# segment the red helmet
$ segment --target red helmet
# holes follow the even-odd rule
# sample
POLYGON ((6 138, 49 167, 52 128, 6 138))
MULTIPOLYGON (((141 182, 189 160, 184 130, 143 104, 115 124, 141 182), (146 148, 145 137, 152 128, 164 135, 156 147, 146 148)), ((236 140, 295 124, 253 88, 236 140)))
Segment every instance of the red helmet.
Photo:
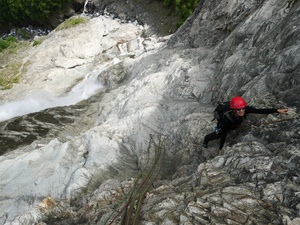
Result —
POLYGON ((238 96, 234 97, 233 97, 230 102, 230 108, 233 109, 238 109, 246 107, 246 105, 247 105, 245 101, 242 97, 238 96))

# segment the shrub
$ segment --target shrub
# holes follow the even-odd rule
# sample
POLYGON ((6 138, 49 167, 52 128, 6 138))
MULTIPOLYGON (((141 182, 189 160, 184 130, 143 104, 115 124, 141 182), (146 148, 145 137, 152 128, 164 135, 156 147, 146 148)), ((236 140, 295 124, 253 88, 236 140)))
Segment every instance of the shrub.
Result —
POLYGON ((12 45, 12 44, 17 42, 17 39, 11 36, 9 36, 3 39, 1 37, 0 42, 0 52, 12 45))
POLYGON ((40 45, 42 42, 41 40, 34 40, 33 45, 34 46, 40 45))
POLYGON ((27 66, 30 64, 30 61, 26 61, 26 63, 23 63, 23 58, 19 56, 19 52, 25 53, 29 46, 29 42, 27 41, 18 41, 13 37, 8 37, 4 39, 0 39, 1 44, 2 43, 7 43, 10 45, 4 49, 0 52, 0 90, 12 88, 15 83, 18 83, 24 72, 25 74, 27 66))
POLYGON ((0 26, 8 24, 10 26, 14 25, 15 26, 21 26, 26 25, 31 23, 35 24, 44 25, 48 25, 48 20, 50 13, 57 10, 61 10, 64 4, 73 0, 0 0, 0 26))
POLYGON ((79 24, 86 23, 86 18, 82 17, 78 16, 80 17, 72 17, 66 20, 55 29, 56 31, 70 28, 78 25, 79 24))

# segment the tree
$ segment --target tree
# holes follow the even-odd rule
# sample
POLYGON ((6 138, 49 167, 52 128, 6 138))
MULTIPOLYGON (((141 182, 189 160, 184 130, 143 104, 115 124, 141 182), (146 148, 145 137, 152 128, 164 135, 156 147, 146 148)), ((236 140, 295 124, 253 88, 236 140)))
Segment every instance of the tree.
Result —
POLYGON ((0 26, 7 24, 11 26, 19 26, 31 24, 47 25, 49 16, 51 12, 62 9, 64 4, 73 0, 0 0, 0 26))

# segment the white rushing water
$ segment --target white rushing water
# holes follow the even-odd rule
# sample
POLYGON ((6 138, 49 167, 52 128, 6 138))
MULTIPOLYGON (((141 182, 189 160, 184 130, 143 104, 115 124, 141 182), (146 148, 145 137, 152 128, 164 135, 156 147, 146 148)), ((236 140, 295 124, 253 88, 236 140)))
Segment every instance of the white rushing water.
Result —
POLYGON ((107 68, 105 66, 101 68, 90 73, 79 83, 69 92, 61 96, 55 96, 51 93, 44 90, 37 91, 34 95, 28 96, 21 100, 16 101, 8 102, 0 106, 0 121, 4 121, 15 117, 20 116, 31 113, 40 111, 45 109, 50 108, 61 106, 66 106, 73 105, 83 100, 87 99, 96 93, 99 89, 103 87, 99 80, 97 78, 99 74, 107 68))
MULTIPOLYGON (((24 97, 14 101, 3 103, 0 107, 0 122, 16 117, 25 115, 31 113, 38 112, 45 109, 57 107, 62 106, 66 106, 73 105, 94 95, 97 91, 103 87, 98 79, 98 75, 105 70, 110 66, 118 63, 123 60, 129 54, 128 43, 126 40, 126 42, 118 43, 117 45, 119 52, 118 56, 115 56, 111 61, 107 63, 102 67, 93 71, 85 76, 85 78, 79 83, 69 92, 68 92, 63 95, 57 96, 48 91, 41 89, 36 90, 28 96, 24 96, 24 97)), ((133 43, 134 49, 130 49, 134 55, 141 55, 145 50, 143 44, 143 39, 140 37, 136 37, 136 39, 133 43)), ((134 23, 133 25, 139 29, 143 29, 144 28, 134 23)), ((118 35, 117 38, 121 38, 118 35)), ((99 19, 100 22, 103 21, 99 19)), ((122 29, 118 27, 118 29, 122 29)))

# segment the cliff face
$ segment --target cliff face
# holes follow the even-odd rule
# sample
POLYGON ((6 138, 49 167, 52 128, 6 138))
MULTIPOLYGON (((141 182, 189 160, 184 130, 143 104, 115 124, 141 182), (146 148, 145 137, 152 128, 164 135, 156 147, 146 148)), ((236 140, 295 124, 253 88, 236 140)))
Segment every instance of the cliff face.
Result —
POLYGON ((88 73, 97 75, 103 86, 98 93, 75 106, 52 109, 3 122, 2 132, 10 126, 8 138, 17 137, 22 127, 27 127, 21 137, 31 134, 38 135, 37 140, 24 143, 0 157, 1 185, 1 224, 110 224, 123 220, 133 224, 179 224, 299 224, 300 158, 299 101, 297 97, 299 93, 299 20, 300 2, 287 0, 217 1, 201 1, 195 12, 175 34, 165 38, 147 37, 135 26, 127 24, 125 29, 120 23, 101 18, 95 18, 79 28, 50 34, 45 42, 31 52, 27 59, 33 61, 25 75, 26 81, 17 88, 0 94, 7 99, 20 96, 14 93, 27 93, 41 85, 56 94, 68 94, 71 88, 88 73), (222 151, 218 151, 218 142, 212 142, 207 150, 201 148, 202 138, 213 128, 212 113, 215 101, 228 99, 235 95, 243 95, 249 104, 258 107, 290 107, 290 115, 250 116, 242 128, 230 134, 222 151), (35 57, 43 53, 43 63, 36 63, 35 57), (38 136, 39 125, 43 131, 47 128, 49 132, 38 136), (35 81, 29 80, 37 71, 41 72, 35 81), (103 70, 98 70, 104 64, 109 65, 103 70), (75 42, 69 35, 80 39, 75 42), (66 80, 60 80, 65 73, 66 80), (78 48, 74 43, 82 43, 78 48), (124 45, 127 51, 123 55, 124 45))
POLYGON ((177 45, 181 44, 195 48, 205 48, 211 50, 211 55, 204 58, 209 61, 209 65, 214 66, 214 72, 212 77, 213 81, 206 90, 214 90, 213 99, 225 99, 235 94, 242 95, 250 99, 256 97, 262 98, 267 95, 273 95, 292 106, 299 106, 299 101, 297 97, 299 93, 299 42, 297 33, 299 16, 299 2, 293 1, 247 1, 243 2, 233 1, 226 3, 223 1, 201 1, 194 15, 180 29, 172 38, 170 45, 177 45))
POLYGON ((149 0, 151 1, 137 0, 128 0, 124 1, 112 0, 93 0, 91 1, 94 6, 94 10, 100 12, 100 13, 107 12, 125 21, 128 20, 136 20, 140 23, 148 27, 147 32, 154 34, 158 36, 163 36, 173 34, 178 28, 180 20, 178 13, 174 13, 171 9, 164 6, 163 1, 157 1, 149 0))

